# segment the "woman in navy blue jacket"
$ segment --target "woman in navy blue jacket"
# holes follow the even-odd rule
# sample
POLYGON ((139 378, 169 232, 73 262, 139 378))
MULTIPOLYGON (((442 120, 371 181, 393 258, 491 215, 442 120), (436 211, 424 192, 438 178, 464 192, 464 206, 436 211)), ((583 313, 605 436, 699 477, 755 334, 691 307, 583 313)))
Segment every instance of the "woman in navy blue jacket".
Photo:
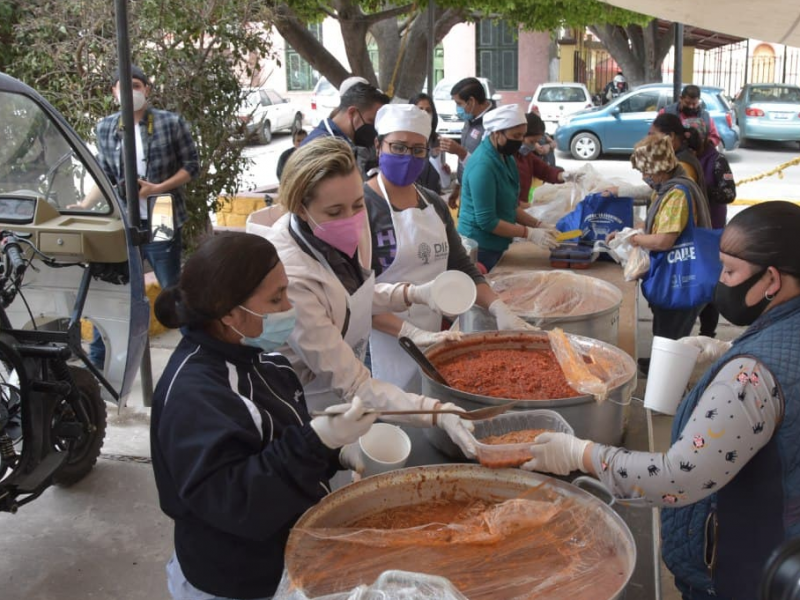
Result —
POLYGON ((175 554, 167 566, 169 590, 175 600, 267 598, 273 594, 282 575, 284 547, 291 527, 304 512, 329 493, 328 480, 340 468, 360 469, 356 440, 369 429, 376 416, 365 414, 357 397, 343 416, 309 418, 301 385, 287 359, 273 350, 284 343, 294 325, 294 311, 287 298, 288 279, 273 245, 263 237, 242 233, 229 233, 212 237, 186 262, 179 285, 162 291, 155 304, 156 317, 167 326, 180 327, 183 334, 155 390, 151 425, 151 441, 154 472, 162 510, 175 521, 175 554))

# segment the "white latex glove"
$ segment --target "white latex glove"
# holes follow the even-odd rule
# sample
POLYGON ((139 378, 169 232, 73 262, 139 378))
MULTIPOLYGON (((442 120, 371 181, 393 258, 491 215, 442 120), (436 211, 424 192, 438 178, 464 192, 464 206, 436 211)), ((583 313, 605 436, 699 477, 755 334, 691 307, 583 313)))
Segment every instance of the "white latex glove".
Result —
POLYGON ((564 182, 573 182, 577 183, 585 178, 585 173, 575 171, 569 172, 563 171, 562 175, 564 182))
POLYGON ((377 413, 364 414, 365 407, 360 397, 354 396, 352 402, 348 404, 335 405, 327 408, 326 412, 334 413, 332 416, 325 416, 315 417, 310 424, 324 444, 331 449, 336 449, 357 441, 359 437, 367 432, 378 417, 377 413), (345 409, 342 414, 335 414, 345 409))
POLYGON ((559 244, 556 239, 552 229, 526 227, 526 239, 537 245, 550 249, 556 248, 559 244))
POLYGON ((501 299, 497 299, 490 305, 488 310, 490 314, 494 316, 497 324, 497 329, 501 331, 506 330, 515 330, 540 331, 540 328, 528 323, 516 315, 501 299))
POLYGON ((719 358, 731 348, 732 343, 718 340, 705 336, 689 336, 676 340, 680 343, 697 348, 701 351, 697 358, 698 362, 712 362, 719 358))
POLYGON ((404 321, 399 333, 397 337, 409 337, 418 347, 426 347, 442 341, 457 341, 461 339, 462 335, 460 332, 450 331, 433 332, 421 329, 415 326, 408 321, 404 321))
POLYGON ((529 450, 534 458, 520 466, 524 470, 537 471, 559 475, 567 475, 572 472, 578 470, 585 472, 583 460, 584 452, 590 442, 566 433, 554 432, 546 432, 537 436, 529 450))
POLYGON ((354 442, 346 445, 341 448, 339 456, 339 461, 344 469, 348 469, 360 474, 365 470, 365 466, 360 446, 358 442, 354 442))
POLYGON ((412 304, 419 304, 426 305, 431 309, 438 312, 439 310, 433 299, 433 289, 434 281, 431 281, 420 285, 408 284, 407 297, 412 304))
MULTIPOLYGON (((450 438, 462 451, 469 458, 475 458, 475 454, 474 437, 469 432, 474 431, 474 423, 461 419, 458 415, 452 414, 439 414, 437 418, 436 424, 447 433, 450 438)), ((465 410, 452 403, 445 403, 436 407, 437 410, 457 410, 463 412, 465 410)))

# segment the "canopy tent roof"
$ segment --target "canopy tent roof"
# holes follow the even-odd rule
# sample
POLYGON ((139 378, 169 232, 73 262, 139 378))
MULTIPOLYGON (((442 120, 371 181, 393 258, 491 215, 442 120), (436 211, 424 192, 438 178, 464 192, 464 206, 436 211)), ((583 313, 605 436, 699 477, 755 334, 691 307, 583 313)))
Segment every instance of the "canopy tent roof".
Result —
POLYGON ((701 0, 670 0, 666 3, 662 0, 602 0, 609 4, 658 18, 707 30, 709 33, 722 32, 731 36, 737 36, 800 47, 800 3, 783 0, 701 0))

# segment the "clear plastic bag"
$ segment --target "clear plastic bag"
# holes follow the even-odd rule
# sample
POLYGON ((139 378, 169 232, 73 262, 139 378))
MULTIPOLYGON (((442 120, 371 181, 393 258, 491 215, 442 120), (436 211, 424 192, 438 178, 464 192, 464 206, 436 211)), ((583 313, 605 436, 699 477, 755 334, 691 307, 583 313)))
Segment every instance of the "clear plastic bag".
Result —
MULTIPOLYGON (((397 570, 389 570, 384 572, 370 585, 361 585, 351 590, 340 593, 317 596, 314 600, 468 600, 446 578, 420 573, 414 573, 397 570)), ((285 570, 280 585, 272 600, 310 600, 302 591, 293 587, 285 570)))
POLYGON ((530 272, 490 276, 490 285, 505 303, 519 316, 534 325, 541 326, 545 321, 560 317, 581 316, 599 312, 620 304, 622 300, 622 292, 613 285, 596 278, 563 271, 532 271, 530 272))
POLYGON ((502 501, 443 494, 435 500, 392 507, 390 501, 386 513, 399 508, 409 515, 408 521, 393 521, 394 529, 354 523, 349 526, 323 528, 317 527, 295 529, 293 535, 297 541, 293 563, 304 565, 301 573, 295 573, 296 582, 286 572, 273 600, 403 600, 522 599, 555 600, 567 597, 577 600, 596 600, 598 589, 617 590, 624 583, 625 553, 609 530, 604 506, 575 501, 543 483, 526 489, 520 496, 502 501), (447 510, 451 502, 470 504, 467 519, 455 517, 447 510), (415 566, 414 570, 386 571, 387 566, 415 566), (353 585, 354 581, 375 581, 370 585, 353 585))
POLYGON ((602 352, 596 344, 592 344, 590 340, 584 341, 569 337, 559 327, 547 332, 551 347, 561 368, 570 386, 582 393, 592 395, 597 402, 604 402, 608 396, 609 391, 621 385, 629 375, 624 363, 612 359, 607 352, 602 352))
POLYGON ((632 281, 641 278, 649 272, 650 264, 650 256, 648 251, 641 247, 632 245, 630 239, 635 235, 644 233, 641 229, 624 228, 607 244, 611 257, 623 266, 623 273, 626 281, 632 281))

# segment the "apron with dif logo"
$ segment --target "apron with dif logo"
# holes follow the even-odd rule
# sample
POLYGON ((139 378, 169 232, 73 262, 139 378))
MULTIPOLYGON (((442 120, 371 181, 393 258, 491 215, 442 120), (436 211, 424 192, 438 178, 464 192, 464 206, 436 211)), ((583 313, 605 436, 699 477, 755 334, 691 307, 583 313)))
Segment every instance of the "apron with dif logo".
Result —
MULTIPOLYGON (((396 245, 396 254, 392 263, 375 281, 382 283, 394 283, 407 282, 418 285, 431 281, 447 269, 449 250, 445 225, 433 206, 427 201, 422 193, 417 192, 425 205, 423 209, 416 207, 397 211, 392 207, 381 175, 378 175, 378 184, 391 213, 396 245)), ((409 392, 420 392, 421 378, 416 365, 400 346, 396 337, 373 329, 370 339, 370 345, 373 375, 377 379, 390 382, 409 392)), ((441 328, 441 315, 426 306, 414 304, 406 311, 394 314, 399 318, 427 331, 439 332, 441 328)))

